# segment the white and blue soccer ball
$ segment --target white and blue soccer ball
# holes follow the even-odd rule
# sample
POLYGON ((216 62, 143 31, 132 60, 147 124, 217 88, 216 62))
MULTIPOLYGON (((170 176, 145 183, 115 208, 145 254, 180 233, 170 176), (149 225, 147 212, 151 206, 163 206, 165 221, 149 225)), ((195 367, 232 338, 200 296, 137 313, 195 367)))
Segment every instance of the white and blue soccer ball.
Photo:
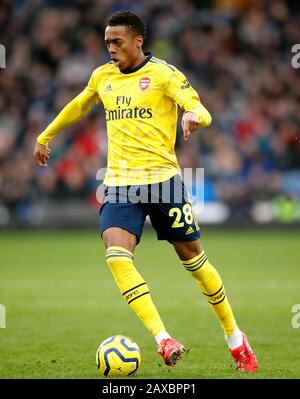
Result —
POLYGON ((133 375, 139 367, 141 363, 141 352, 135 341, 128 337, 121 335, 115 335, 104 340, 100 345, 96 353, 96 364, 101 375, 106 376, 126 376, 133 375))

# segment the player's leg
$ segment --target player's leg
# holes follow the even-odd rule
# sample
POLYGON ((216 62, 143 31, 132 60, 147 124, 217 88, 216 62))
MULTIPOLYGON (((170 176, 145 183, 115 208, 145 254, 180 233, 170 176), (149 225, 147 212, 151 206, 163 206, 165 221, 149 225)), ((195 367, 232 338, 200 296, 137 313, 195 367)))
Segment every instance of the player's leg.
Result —
POLYGON ((234 336, 230 342, 237 347, 242 344, 242 333, 233 334, 237 329, 237 325, 227 298, 225 295, 224 285, 219 274, 212 264, 210 263, 206 254, 201 247, 200 240, 194 240, 196 241, 184 242, 172 242, 173 245, 184 267, 196 281, 201 291, 212 308, 220 322, 227 338, 228 337, 234 336))
MULTIPOLYGON (((106 260, 118 287, 125 300, 131 307, 145 326, 153 335, 158 343, 162 340, 170 337, 152 300, 147 284, 134 265, 133 253, 141 234, 145 217, 138 208, 134 209, 132 207, 138 207, 138 205, 127 204, 120 206, 117 204, 107 204, 101 212, 101 229, 103 229, 102 236, 106 249, 106 260), (113 224, 120 225, 120 221, 126 221, 126 228, 132 231, 132 232, 119 227, 106 227, 113 224)), ((172 363, 170 358, 170 364, 172 363)))
POLYGON ((250 372, 257 370, 257 361, 255 356, 247 341, 245 334, 240 331, 235 320, 230 304, 226 295, 223 282, 218 272, 209 261, 207 255, 201 248, 200 239, 188 242, 172 242, 173 245, 183 265, 196 281, 200 289, 220 322, 225 334, 225 338, 228 344, 231 353, 237 363, 237 368, 242 371, 246 371, 250 372))
MULTIPOLYGON (((180 176, 176 175, 168 181, 169 191, 165 190, 170 194, 170 201, 163 200, 158 204, 152 204, 149 208, 149 214, 152 224, 156 231, 158 239, 167 240, 173 244, 183 264, 188 271, 194 278, 219 320, 224 330, 227 342, 234 352, 231 352, 235 358, 240 360, 240 349, 246 346, 246 339, 237 327, 230 305, 226 296, 221 278, 217 271, 210 263, 200 244, 200 231, 186 188, 185 188, 180 176)), ((252 355, 250 367, 255 368, 256 359, 252 355)), ((249 354, 251 349, 244 352, 249 354)), ((161 192, 165 191, 163 186, 161 192)))

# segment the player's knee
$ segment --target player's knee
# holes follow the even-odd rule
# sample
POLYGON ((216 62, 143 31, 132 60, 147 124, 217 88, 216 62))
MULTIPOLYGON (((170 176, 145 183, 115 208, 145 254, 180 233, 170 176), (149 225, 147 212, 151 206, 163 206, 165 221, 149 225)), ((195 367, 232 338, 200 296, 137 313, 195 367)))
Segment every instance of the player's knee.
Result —
POLYGON ((187 242, 173 242, 173 244, 178 255, 182 261, 189 260, 194 258, 202 253, 202 248, 201 248, 199 240, 195 240, 197 241, 187 242))
POLYGON ((107 249, 111 247, 116 246, 123 248, 128 251, 133 252, 135 248, 136 244, 136 236, 133 234, 123 229, 115 227, 114 227, 106 229, 102 234, 102 236, 106 249, 107 249))
POLYGON ((194 258, 202 253, 202 250, 194 249, 188 249, 185 253, 185 259, 190 260, 188 259, 192 259, 194 258))

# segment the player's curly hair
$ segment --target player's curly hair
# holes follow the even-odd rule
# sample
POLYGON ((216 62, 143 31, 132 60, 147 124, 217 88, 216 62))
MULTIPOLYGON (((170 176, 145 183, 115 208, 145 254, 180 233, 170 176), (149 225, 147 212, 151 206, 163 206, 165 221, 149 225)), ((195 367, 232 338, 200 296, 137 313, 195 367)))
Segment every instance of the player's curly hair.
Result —
POLYGON ((147 31, 145 22, 142 19, 142 18, 135 14, 129 11, 121 11, 115 13, 111 15, 107 22, 107 26, 125 26, 138 35, 141 35, 145 40, 147 31))

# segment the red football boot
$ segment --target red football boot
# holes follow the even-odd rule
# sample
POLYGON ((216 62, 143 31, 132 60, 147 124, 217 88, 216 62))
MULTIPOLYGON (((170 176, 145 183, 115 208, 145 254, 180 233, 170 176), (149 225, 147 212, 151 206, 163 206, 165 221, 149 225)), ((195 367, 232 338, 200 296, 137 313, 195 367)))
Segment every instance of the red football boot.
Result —
POLYGON ((175 340, 170 338, 166 338, 168 339, 163 339, 160 343, 157 352, 160 356, 161 355, 166 365, 173 366, 175 365, 177 361, 181 359, 182 357, 181 355, 185 352, 187 352, 187 349, 181 344, 175 340))
POLYGON ((234 349, 229 349, 231 353, 232 356, 236 362, 237 367, 235 368, 239 371, 244 372, 254 372, 256 371, 258 367, 258 363, 256 357, 253 352, 248 342, 246 335, 243 332, 243 344, 240 346, 234 349))

